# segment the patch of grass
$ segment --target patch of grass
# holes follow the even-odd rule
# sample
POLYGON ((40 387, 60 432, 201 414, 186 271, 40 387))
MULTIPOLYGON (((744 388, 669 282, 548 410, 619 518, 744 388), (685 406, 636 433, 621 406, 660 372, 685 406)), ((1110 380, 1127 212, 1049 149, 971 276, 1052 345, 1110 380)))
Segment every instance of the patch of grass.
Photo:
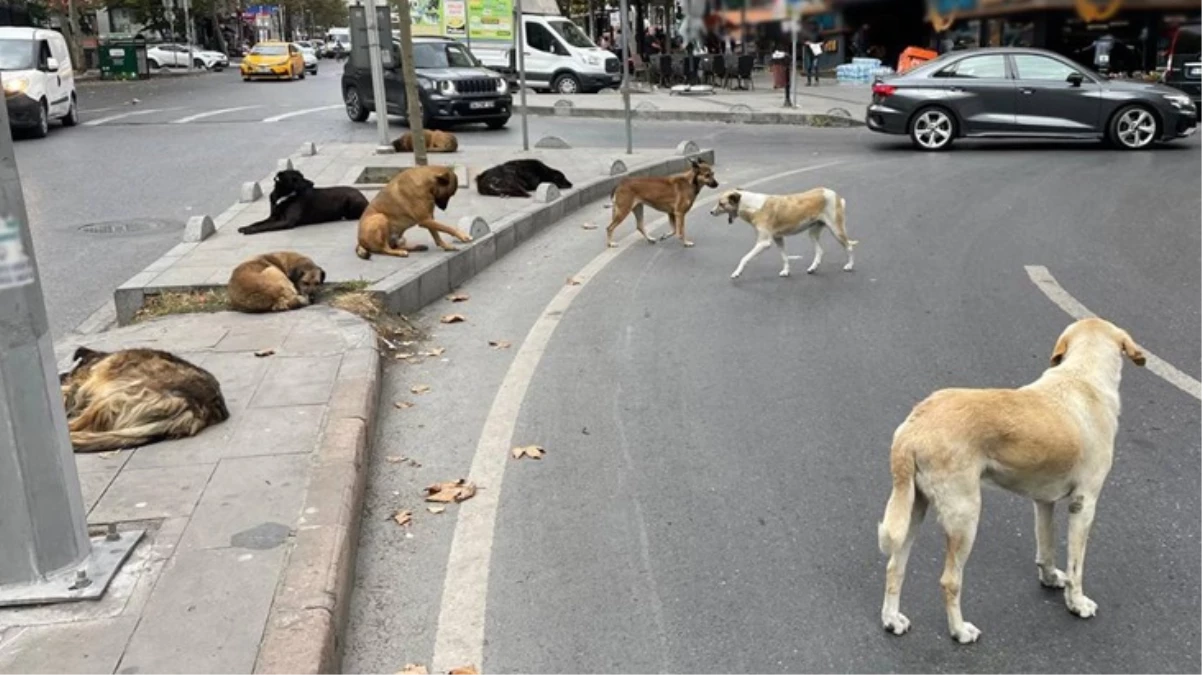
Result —
POLYGON ((228 297, 224 288, 193 292, 171 292, 148 296, 144 305, 134 316, 133 323, 166 316, 195 313, 210 313, 228 309, 228 297))
POLYGON ((424 332, 406 316, 392 313, 385 308, 377 295, 366 291, 371 283, 364 281, 336 283, 323 291, 319 301, 332 307, 354 314, 371 324, 381 338, 385 346, 394 349, 397 341, 417 341, 425 338, 424 332))

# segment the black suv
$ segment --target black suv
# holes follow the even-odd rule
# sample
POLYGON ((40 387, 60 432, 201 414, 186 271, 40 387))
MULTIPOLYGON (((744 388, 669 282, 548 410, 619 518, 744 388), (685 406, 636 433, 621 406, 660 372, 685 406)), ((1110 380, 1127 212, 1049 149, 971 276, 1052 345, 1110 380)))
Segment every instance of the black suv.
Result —
POLYGON ((1189 23, 1179 27, 1173 39, 1170 50, 1166 70, 1163 76, 1163 82, 1184 92, 1193 100, 1196 106, 1202 106, 1202 26, 1198 23, 1189 23))
MULTIPOLYGON (((499 74, 482 66, 468 49, 453 39, 438 37, 413 37, 414 63, 423 118, 422 123, 425 128, 471 123, 484 123, 494 130, 504 127, 511 116, 512 100, 506 80, 499 74)), ((366 51, 353 50, 345 66, 342 81, 343 98, 348 116, 355 122, 364 122, 375 107, 370 69, 366 62, 366 51)), ((384 75, 387 113, 407 117, 407 110, 399 42, 393 41, 391 64, 386 65, 384 75)))

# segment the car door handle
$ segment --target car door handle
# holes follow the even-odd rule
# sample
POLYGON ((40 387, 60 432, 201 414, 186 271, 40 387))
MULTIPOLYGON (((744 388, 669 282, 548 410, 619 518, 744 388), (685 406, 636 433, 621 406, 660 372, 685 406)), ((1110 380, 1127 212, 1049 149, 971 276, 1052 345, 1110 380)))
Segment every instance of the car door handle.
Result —
POLYGON ((1024 88, 1026 87, 1018 89, 1020 92, 1025 95, 1030 95, 1035 93, 1035 90, 1032 88, 1024 88))

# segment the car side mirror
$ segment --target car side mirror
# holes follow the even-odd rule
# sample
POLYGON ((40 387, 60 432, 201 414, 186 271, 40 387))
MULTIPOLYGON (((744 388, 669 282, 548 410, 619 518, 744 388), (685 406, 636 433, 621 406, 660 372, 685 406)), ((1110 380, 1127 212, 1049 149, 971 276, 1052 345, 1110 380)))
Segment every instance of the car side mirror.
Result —
POLYGON ((1074 87, 1079 87, 1084 83, 1084 78, 1082 74, 1077 72, 1073 72, 1067 77, 1067 81, 1074 87))
POLYGON ((46 72, 55 72, 59 70, 60 65, 57 59, 51 57, 47 59, 46 72))

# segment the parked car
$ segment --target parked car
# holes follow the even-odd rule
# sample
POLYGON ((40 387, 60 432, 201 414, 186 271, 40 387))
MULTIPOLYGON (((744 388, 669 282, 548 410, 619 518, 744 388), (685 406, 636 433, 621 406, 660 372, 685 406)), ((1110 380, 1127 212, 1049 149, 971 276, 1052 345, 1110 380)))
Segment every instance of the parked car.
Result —
MULTIPOLYGON (((414 65, 423 115, 423 125, 428 127, 472 123, 484 123, 491 129, 503 128, 511 116, 512 99, 507 82, 501 74, 483 67, 467 48, 451 38, 414 36, 413 41, 414 65)), ((356 64, 353 58, 347 60, 342 77, 343 98, 348 116, 354 121, 363 122, 375 108, 370 70, 367 64, 356 64)), ((385 97, 388 113, 407 116, 404 84, 400 66, 399 42, 393 42, 392 65, 385 69, 385 97)))
POLYGON ((202 49, 193 45, 190 55, 188 45, 166 43, 148 46, 147 57, 149 66, 154 69, 167 67, 172 68, 188 68, 190 56, 193 67, 219 71, 230 65, 228 56, 220 52, 202 49))
POLYGON ((36 138, 48 135, 50 119, 61 119, 63 126, 75 126, 79 120, 73 69, 66 43, 62 35, 56 31, 26 27, 0 27, 0 74, 11 128, 29 130, 36 138))
POLYGON ((304 64, 305 70, 314 75, 318 74, 318 58, 314 48, 309 42, 303 41, 299 41, 294 43, 301 52, 304 64))
POLYGON ((294 44, 276 41, 264 41, 256 44, 242 61, 240 68, 243 81, 259 78, 282 79, 305 79, 306 68, 301 50, 294 44))
POLYGON ((1186 93, 1198 108, 1202 108, 1202 23, 1182 24, 1174 36, 1169 52, 1167 64, 1163 77, 1163 83, 1186 93))
POLYGON ((867 110, 867 126, 877 132, 909 135, 917 148, 930 151, 947 149, 957 137, 1040 137, 1104 139, 1123 149, 1144 149, 1158 140, 1166 141, 1190 135, 1197 130, 1197 107, 1183 92, 1159 84, 1110 80, 1056 53, 1031 48, 987 48, 951 52, 899 75, 884 78, 873 84, 873 99, 867 110))

